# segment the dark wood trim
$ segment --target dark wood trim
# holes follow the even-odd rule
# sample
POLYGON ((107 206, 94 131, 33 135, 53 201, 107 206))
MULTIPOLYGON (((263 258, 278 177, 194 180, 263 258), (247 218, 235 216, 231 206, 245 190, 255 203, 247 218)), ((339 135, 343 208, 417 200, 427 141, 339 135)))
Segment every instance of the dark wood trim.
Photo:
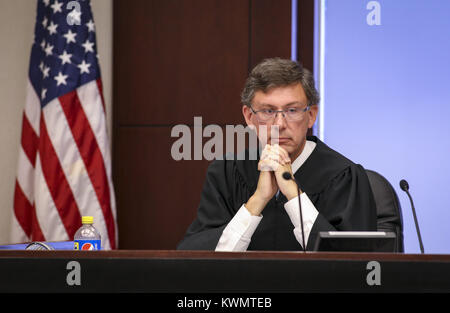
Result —
POLYGON ((297 54, 297 60, 301 62, 305 68, 309 69, 312 72, 314 68, 314 0, 298 0, 298 7, 297 5, 298 13, 297 12, 298 20, 298 24, 297 41, 298 45, 297 54))
POLYGON ((364 261, 376 260, 380 261, 425 262, 432 261, 445 262, 450 262, 450 255, 440 254, 413 254, 391 253, 365 253, 343 252, 285 252, 263 251, 231 252, 197 251, 155 250, 126 250, 104 251, 75 251, 63 250, 41 251, 5 250, 0 252, 0 259, 5 258, 75 258, 73 259, 95 258, 99 259, 106 258, 161 259, 252 259, 307 260, 341 260, 364 261))

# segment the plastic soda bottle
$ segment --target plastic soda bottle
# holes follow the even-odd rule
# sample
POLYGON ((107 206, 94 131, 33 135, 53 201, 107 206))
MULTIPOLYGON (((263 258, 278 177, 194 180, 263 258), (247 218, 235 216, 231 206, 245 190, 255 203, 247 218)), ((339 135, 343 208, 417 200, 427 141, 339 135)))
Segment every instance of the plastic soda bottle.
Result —
POLYGON ((101 250, 101 236, 100 234, 93 225, 93 216, 82 216, 82 225, 77 231, 74 236, 74 250, 101 250))

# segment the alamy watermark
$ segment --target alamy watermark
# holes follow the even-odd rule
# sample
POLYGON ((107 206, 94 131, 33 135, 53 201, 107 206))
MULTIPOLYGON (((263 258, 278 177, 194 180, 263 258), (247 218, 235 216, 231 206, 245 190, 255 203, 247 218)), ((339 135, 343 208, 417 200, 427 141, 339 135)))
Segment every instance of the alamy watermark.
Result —
POLYGON ((366 8, 366 9, 371 11, 367 14, 366 21, 369 26, 377 26, 381 25, 381 6, 379 2, 377 1, 371 1, 367 3, 366 8))
POLYGON ((279 129, 277 125, 273 125, 269 128, 265 125, 259 125, 257 130, 255 126, 231 125, 225 125, 225 127, 213 124, 203 128, 202 121, 202 117, 194 117, 193 132, 188 125, 180 124, 173 127, 171 131, 171 137, 179 138, 172 144, 171 151, 171 155, 173 159, 177 161, 182 160, 223 160, 225 157, 228 161, 235 159, 240 160, 246 159, 253 160, 258 160, 258 153, 264 148, 266 144, 274 144, 278 143, 279 135, 279 129), (204 143, 203 145, 203 138, 211 138, 204 143), (248 148, 248 156, 243 152, 248 148), (245 145, 248 137, 248 146, 245 145))
POLYGON ((79 262, 77 261, 69 261, 66 266, 66 270, 70 270, 69 271, 66 276, 66 284, 69 286, 80 286, 81 284, 81 266, 79 262))
POLYGON ((380 286, 381 284, 381 266, 379 262, 377 261, 371 261, 367 263, 366 268, 366 269, 371 271, 367 273, 366 280, 367 285, 372 286, 380 286))
POLYGON ((81 25, 81 6, 79 2, 77 1, 69 1, 66 6, 66 10, 71 10, 71 12, 67 14, 66 20, 67 24, 71 26, 74 25, 81 25))

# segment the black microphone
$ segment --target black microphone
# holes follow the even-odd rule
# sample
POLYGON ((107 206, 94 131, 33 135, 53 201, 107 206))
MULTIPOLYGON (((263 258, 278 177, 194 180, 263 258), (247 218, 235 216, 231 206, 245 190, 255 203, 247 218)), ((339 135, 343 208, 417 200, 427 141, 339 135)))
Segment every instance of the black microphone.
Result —
POLYGON ((403 179, 400 182, 400 188, 404 191, 405 191, 409 198, 411 205, 413 213, 414 220, 415 222, 416 231, 418 236, 421 252, 422 254, 424 253, 424 249, 421 236, 417 218, 415 209, 412 198, 409 192, 409 185, 407 181, 403 179))
POLYGON ((296 183, 297 187, 298 199, 299 208, 301 225, 302 241, 302 247, 304 252, 306 252, 305 240, 304 233, 303 218, 302 213, 302 209, 300 197, 300 188, 297 182, 293 176, 288 172, 284 172, 282 175, 285 180, 292 180, 296 183))

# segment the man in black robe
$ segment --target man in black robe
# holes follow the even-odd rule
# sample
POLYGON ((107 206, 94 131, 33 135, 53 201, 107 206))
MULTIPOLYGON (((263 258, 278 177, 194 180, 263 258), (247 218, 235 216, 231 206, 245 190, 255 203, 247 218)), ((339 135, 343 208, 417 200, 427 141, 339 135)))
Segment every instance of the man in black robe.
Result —
POLYGON ((241 96, 243 104, 242 111, 248 125, 255 127, 258 137, 268 143, 255 161, 247 151, 245 159, 229 158, 212 162, 208 169, 196 218, 187 231, 185 237, 178 245, 177 249, 190 250, 242 251, 251 250, 302 250, 304 241, 307 250, 312 250, 319 231, 376 231, 376 208, 369 182, 364 169, 330 148, 316 137, 307 135, 308 129, 312 127, 317 117, 319 99, 311 73, 296 62, 276 58, 265 60, 254 68, 250 74, 241 96), (293 181, 282 176, 286 171, 294 176, 300 187, 293 181), (299 193, 303 220, 303 226, 300 218, 299 193), (279 134, 273 138, 273 129, 279 134), (260 126, 266 126, 264 134, 260 126))

